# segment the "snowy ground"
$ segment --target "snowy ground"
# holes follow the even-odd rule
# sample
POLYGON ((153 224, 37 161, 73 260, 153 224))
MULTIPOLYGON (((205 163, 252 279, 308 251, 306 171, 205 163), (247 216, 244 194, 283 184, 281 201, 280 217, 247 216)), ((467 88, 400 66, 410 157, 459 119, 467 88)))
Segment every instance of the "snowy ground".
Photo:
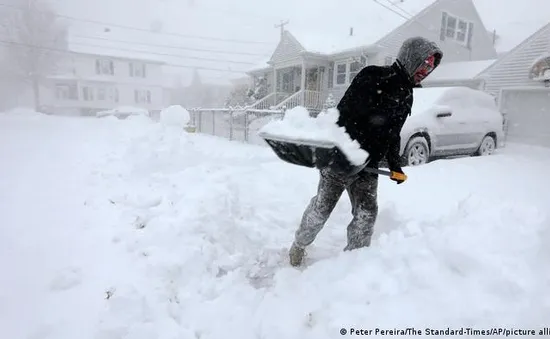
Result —
POLYGON ((407 169, 409 180, 403 185, 380 179, 380 213, 372 248, 343 254, 350 207, 345 195, 309 253, 310 267, 299 271, 282 263, 272 278, 268 275, 285 256, 301 214, 316 188, 317 172, 281 163, 267 148, 230 142, 219 138, 183 133, 140 119, 123 120, 0 115, 0 268, 0 337, 8 339, 120 339, 341 338, 340 329, 472 327, 478 329, 496 327, 533 328, 549 327, 550 301, 550 192, 546 178, 550 164, 550 150, 511 145, 492 157, 453 159, 407 169))

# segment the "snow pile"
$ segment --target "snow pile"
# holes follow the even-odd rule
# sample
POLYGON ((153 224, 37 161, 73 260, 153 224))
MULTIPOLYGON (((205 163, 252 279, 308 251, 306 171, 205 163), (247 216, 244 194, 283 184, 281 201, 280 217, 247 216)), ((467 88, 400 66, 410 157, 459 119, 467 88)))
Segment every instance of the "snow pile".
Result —
POLYGON ((39 118, 46 117, 46 115, 42 113, 36 112, 34 109, 26 107, 17 107, 0 113, 0 114, 16 118, 32 118, 34 119, 39 118))
POLYGON ((188 126, 190 121, 190 113, 186 109, 179 105, 173 105, 163 109, 160 113, 160 122, 165 126, 172 126, 176 127, 183 128, 188 126))
POLYGON ((362 149, 357 141, 351 139, 343 127, 339 127, 337 124, 339 113, 336 108, 329 109, 325 112, 321 112, 316 118, 311 117, 307 109, 301 106, 286 111, 283 119, 270 122, 260 129, 259 134, 268 138, 280 139, 303 144, 309 144, 313 145, 321 143, 325 144, 329 143, 336 146, 341 149, 351 163, 358 166, 364 164, 368 157, 368 153, 362 149))
POLYGON ((96 113, 96 117, 115 116, 127 116, 136 115, 149 116, 149 111, 145 109, 137 107, 129 106, 120 106, 118 107, 110 110, 100 111, 96 113))
POLYGON ((288 267, 287 251, 304 209, 317 190, 318 178, 305 168, 285 165, 265 147, 245 145, 210 136, 189 134, 157 124, 117 123, 102 119, 13 119, 0 115, 0 159, 7 159, 0 168, 0 267, 6 268, 0 278, 0 338, 88 339, 151 338, 165 339, 280 338, 326 339, 342 337, 340 329, 403 329, 414 326, 425 336, 425 329, 514 327, 538 329, 547 327, 550 310, 549 190, 539 183, 550 165, 550 150, 508 145, 499 156, 456 159, 409 168, 407 184, 399 185, 380 177, 379 211, 371 247, 343 253, 351 210, 349 199, 344 195, 308 252, 306 269, 288 267))

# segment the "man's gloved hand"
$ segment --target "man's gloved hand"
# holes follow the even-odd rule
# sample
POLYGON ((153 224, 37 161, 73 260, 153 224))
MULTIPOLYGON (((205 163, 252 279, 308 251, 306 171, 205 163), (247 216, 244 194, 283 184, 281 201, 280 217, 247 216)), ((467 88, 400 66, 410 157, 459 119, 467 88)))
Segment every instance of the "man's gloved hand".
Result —
POLYGON ((394 181, 398 184, 400 184, 407 180, 407 176, 404 173, 401 167, 397 166, 398 167, 390 168, 391 173, 392 171, 390 179, 394 181))

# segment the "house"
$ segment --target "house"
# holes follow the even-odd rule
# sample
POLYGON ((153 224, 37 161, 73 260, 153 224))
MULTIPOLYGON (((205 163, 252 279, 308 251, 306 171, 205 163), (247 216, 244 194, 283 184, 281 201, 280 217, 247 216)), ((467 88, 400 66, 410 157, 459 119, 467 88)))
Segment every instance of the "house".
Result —
POLYGON ((282 29, 280 41, 269 60, 260 67, 252 70, 248 74, 257 81, 263 79, 266 83, 268 94, 254 104, 254 108, 289 108, 299 105, 305 106, 313 111, 322 109, 323 104, 330 93, 337 100, 342 96, 356 74, 367 65, 389 65, 394 61, 402 42, 410 37, 419 35, 438 42, 445 55, 442 65, 451 62, 497 59, 497 54, 493 42, 478 14, 472 0, 375 0, 371 1, 355 1, 347 6, 341 18, 333 14, 342 12, 342 3, 334 2, 323 3, 322 10, 326 17, 316 16, 311 22, 307 22, 308 29, 282 29))
MULTIPOLYGON (((434 71, 423 83, 423 87, 446 86, 464 86, 481 89, 486 89, 486 78, 490 78, 487 91, 497 98, 500 92, 501 86, 516 86, 515 81, 525 81, 518 72, 513 72, 507 76, 509 80, 512 74, 518 75, 517 80, 495 81, 495 77, 491 75, 494 71, 488 68, 502 59, 511 51, 548 23, 548 13, 550 5, 536 0, 509 1, 500 3, 496 8, 493 0, 473 0, 477 10, 494 44, 497 54, 497 59, 454 62, 446 63, 434 71)), ((502 64, 496 68, 506 73, 507 64, 502 64)), ((532 57, 528 62, 532 61, 532 57)))
POLYGON ((62 62, 62 67, 57 75, 51 76, 41 82, 39 94, 41 110, 48 113, 68 115, 94 115, 97 111, 111 109, 117 106, 128 106, 144 108, 155 114, 170 103, 169 90, 166 86, 161 61, 115 56, 109 53, 103 54, 71 51, 62 62))
POLYGON ((507 140, 509 141, 550 147, 550 22, 549 22, 503 56, 476 77, 484 80, 484 90, 498 97, 500 109, 507 118, 507 140))

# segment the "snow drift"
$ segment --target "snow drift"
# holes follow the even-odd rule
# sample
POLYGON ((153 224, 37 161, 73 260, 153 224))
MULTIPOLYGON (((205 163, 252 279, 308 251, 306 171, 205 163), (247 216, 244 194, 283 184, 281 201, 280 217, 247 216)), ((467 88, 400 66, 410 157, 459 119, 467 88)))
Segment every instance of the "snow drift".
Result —
POLYGON ((372 247, 343 254, 347 225, 351 217, 349 200, 344 196, 308 253, 307 268, 299 271, 287 265, 285 256, 304 209, 316 191, 318 177, 309 170, 280 162, 267 147, 244 145, 209 136, 190 134, 154 123, 44 117, 39 120, 0 116, 0 159, 7 159, 0 168, 0 267, 0 336, 11 339, 166 339, 341 338, 340 329, 401 329, 415 326, 418 330, 457 328, 547 328, 550 311, 549 190, 540 183, 550 165, 550 150, 509 145, 497 156, 440 161, 409 169, 407 182, 403 185, 380 179, 379 212, 372 247))

